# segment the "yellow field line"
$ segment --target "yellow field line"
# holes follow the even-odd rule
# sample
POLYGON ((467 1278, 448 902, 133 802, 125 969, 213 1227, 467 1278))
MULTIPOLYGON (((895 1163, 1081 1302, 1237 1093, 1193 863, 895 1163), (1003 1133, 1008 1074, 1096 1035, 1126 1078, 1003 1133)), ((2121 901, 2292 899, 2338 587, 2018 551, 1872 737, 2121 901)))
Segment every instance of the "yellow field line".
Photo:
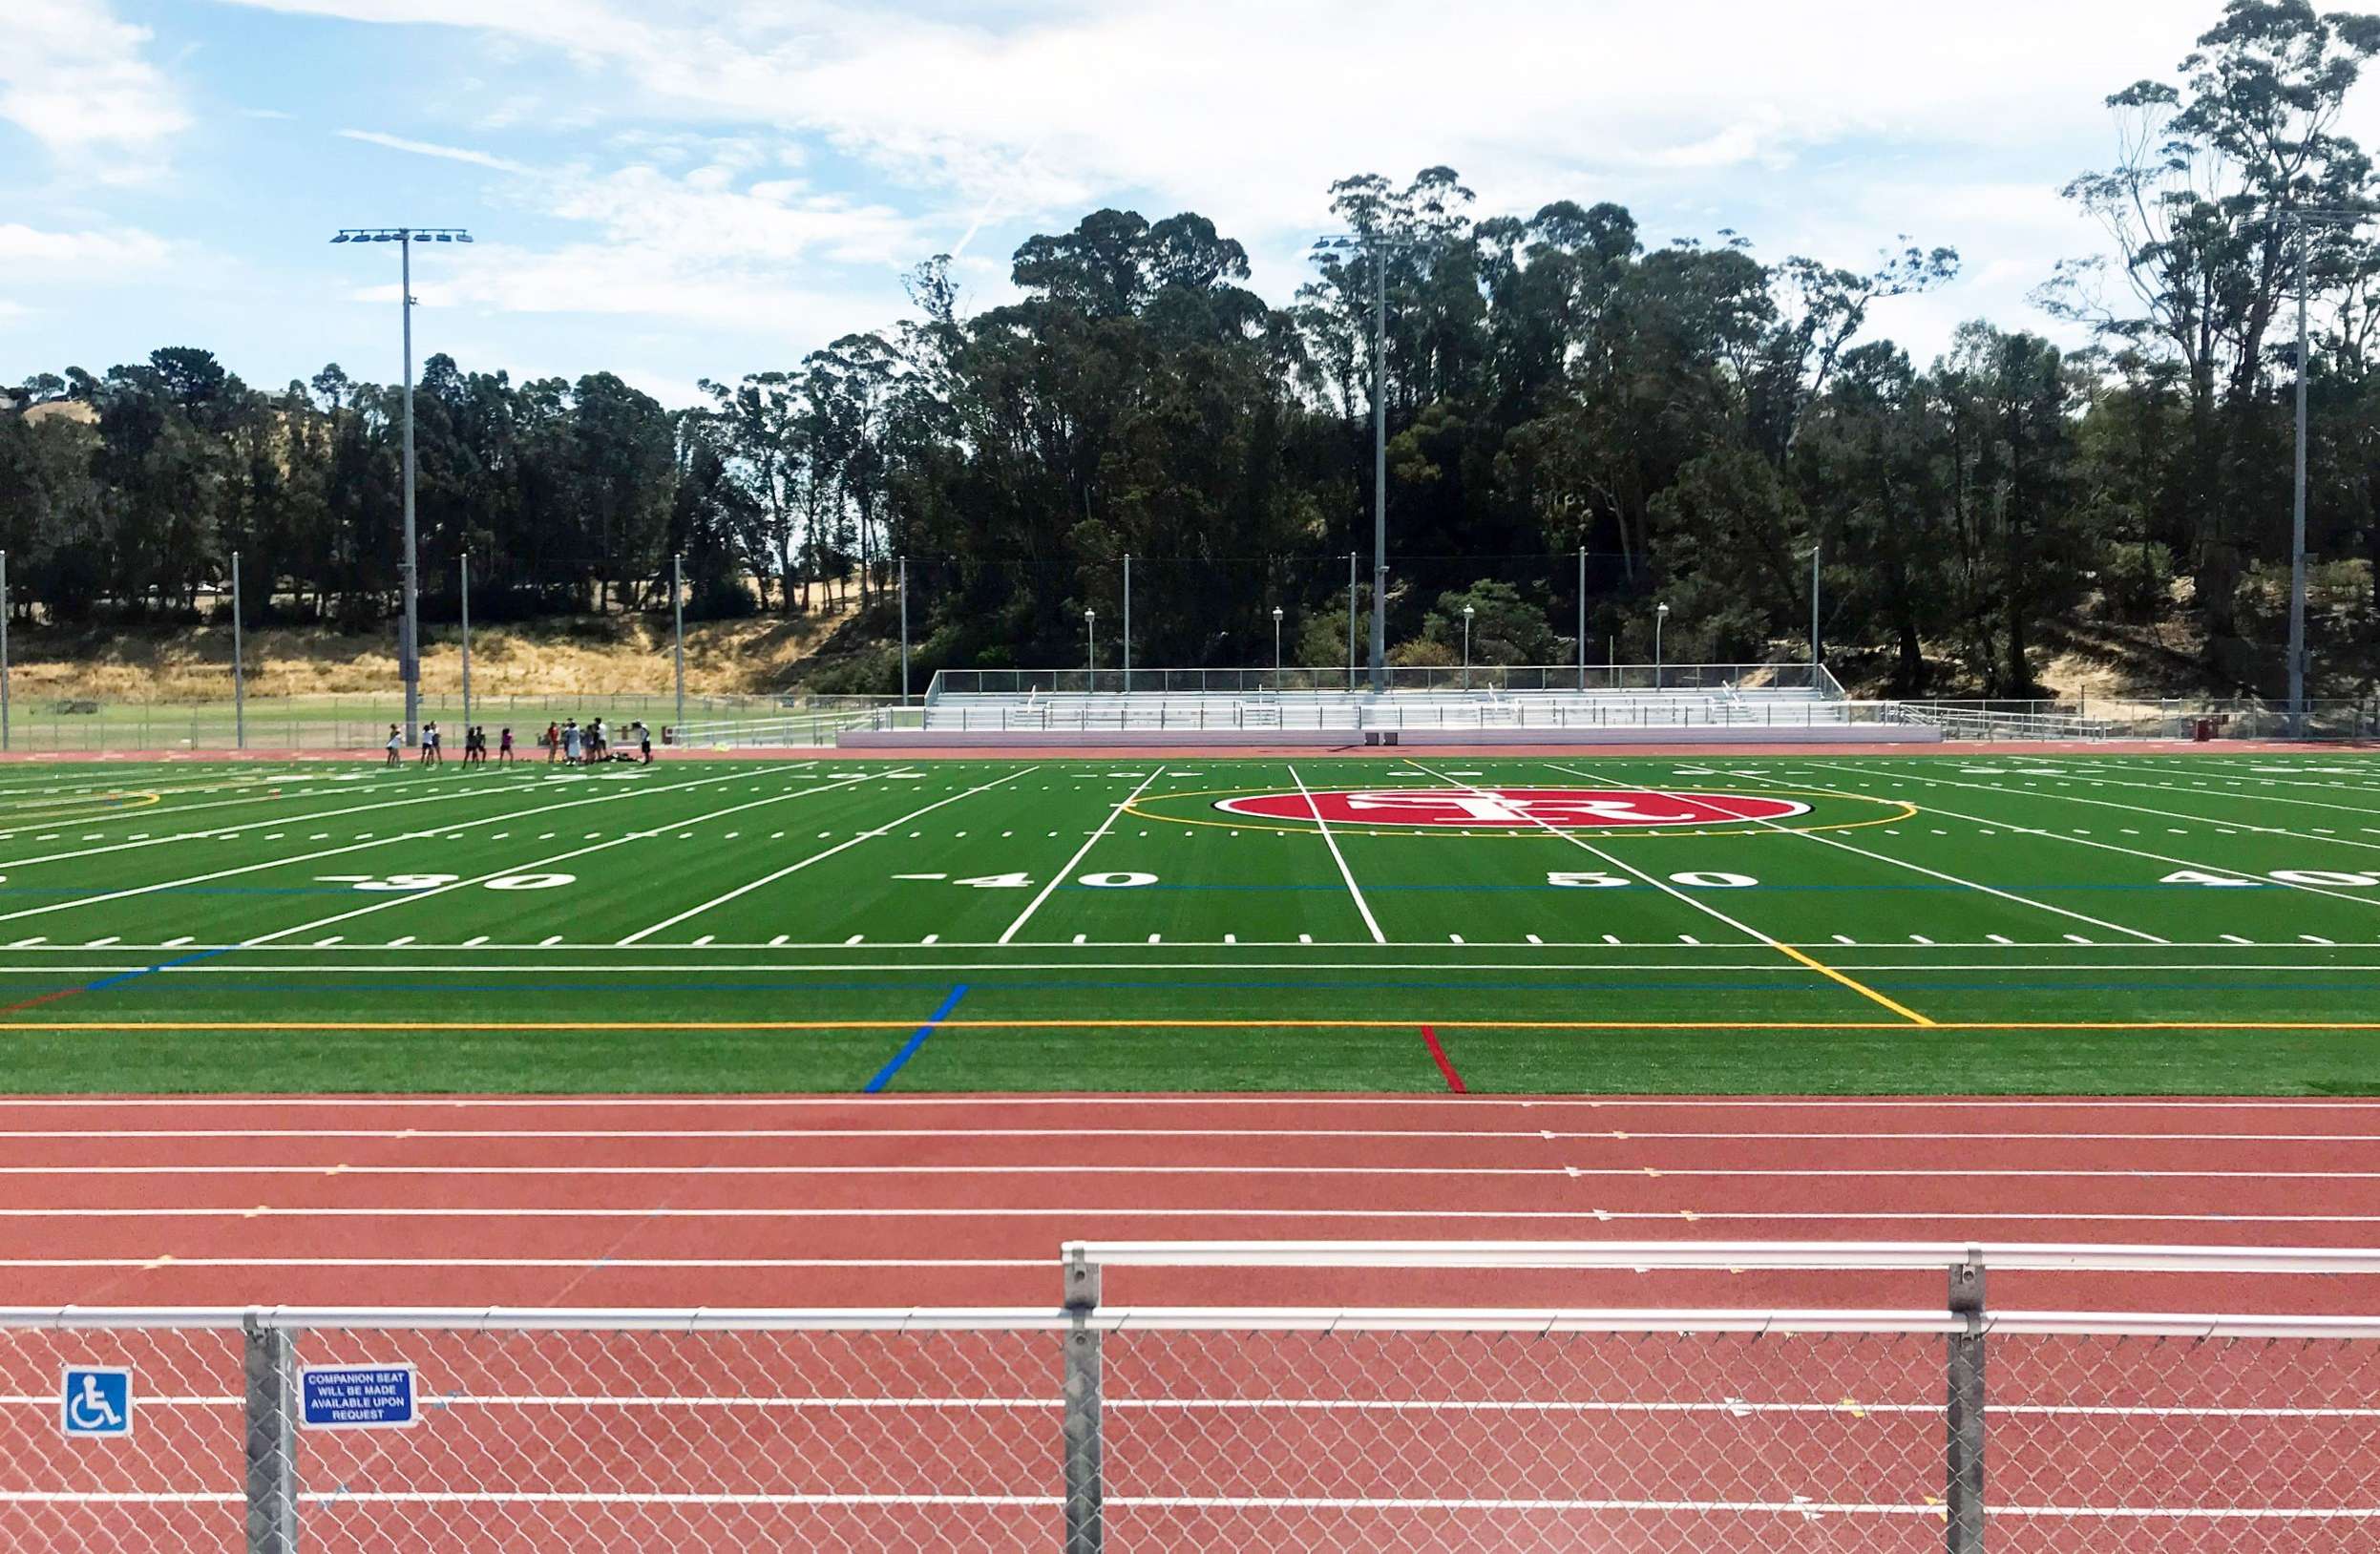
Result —
POLYGON ((1937 1027, 1937 1022, 1795 947, 1769 938, 1770 947, 1846 988, 1899 1015, 1919 1027, 1937 1027))
MULTIPOLYGON (((912 1018, 795 1021, 175 1021, 98 1020, 4 1023, 0 1031, 18 1033, 114 1032, 500 1033, 678 1032, 754 1033, 914 1030, 918 1022, 912 1018)), ((1264 1030, 1300 1029, 1411 1031, 1421 1019, 994 1018, 941 1020, 937 1029, 1022 1030, 1178 1029, 1264 1030)), ((1609 1021, 1428 1019, 1435 1029, 1582 1032, 1697 1032, 1908 1031, 1906 1021, 1609 1021)), ((2201 1030, 2234 1032, 2380 1032, 2380 1021, 1927 1021, 1927 1029, 1945 1032, 2132 1032, 2201 1030)))

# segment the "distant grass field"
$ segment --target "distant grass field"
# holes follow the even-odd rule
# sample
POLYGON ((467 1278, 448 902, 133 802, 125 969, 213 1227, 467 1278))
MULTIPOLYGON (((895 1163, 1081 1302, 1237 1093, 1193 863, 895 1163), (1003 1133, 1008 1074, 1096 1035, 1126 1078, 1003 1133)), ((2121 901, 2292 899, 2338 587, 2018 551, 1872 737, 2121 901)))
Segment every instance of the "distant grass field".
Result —
POLYGON ((0 998, 9 1090, 1419 1090, 1674 1092, 2380 1093, 2380 764, 2351 755, 2116 757, 1380 759, 714 763, 631 768, 125 766, 0 768, 0 998))

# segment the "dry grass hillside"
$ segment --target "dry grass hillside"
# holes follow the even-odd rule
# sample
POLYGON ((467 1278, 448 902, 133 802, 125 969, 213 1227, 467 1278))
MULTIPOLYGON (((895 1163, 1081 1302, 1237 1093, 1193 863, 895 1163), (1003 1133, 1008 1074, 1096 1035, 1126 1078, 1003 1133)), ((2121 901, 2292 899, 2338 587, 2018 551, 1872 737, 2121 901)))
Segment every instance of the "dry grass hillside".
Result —
MULTIPOLYGON (((227 625, 138 632, 18 631, 11 639, 11 674, 19 696, 117 702, 213 701, 227 696, 233 637, 227 625)), ((575 619, 474 627, 472 662, 473 688, 481 695, 663 694, 672 688, 669 622, 632 617, 575 619)), ((700 695, 761 694, 792 688, 847 616, 811 614, 687 625, 687 691, 700 695)), ((385 692, 396 682, 395 641, 391 632, 355 634, 307 627, 250 630, 243 641, 250 694, 263 697, 385 692)), ((460 691, 460 634, 450 626, 424 629, 423 689, 433 694, 460 691)))

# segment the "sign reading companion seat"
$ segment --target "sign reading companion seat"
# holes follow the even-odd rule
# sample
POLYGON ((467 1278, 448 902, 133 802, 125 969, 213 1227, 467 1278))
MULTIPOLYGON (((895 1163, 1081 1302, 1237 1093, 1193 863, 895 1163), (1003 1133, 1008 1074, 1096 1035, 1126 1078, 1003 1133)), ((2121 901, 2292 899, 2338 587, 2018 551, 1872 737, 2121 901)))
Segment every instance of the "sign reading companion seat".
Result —
POLYGON ((401 1428, 418 1423, 416 1377, 412 1364, 367 1366, 304 1367, 300 1370, 301 1423, 308 1429, 401 1428))

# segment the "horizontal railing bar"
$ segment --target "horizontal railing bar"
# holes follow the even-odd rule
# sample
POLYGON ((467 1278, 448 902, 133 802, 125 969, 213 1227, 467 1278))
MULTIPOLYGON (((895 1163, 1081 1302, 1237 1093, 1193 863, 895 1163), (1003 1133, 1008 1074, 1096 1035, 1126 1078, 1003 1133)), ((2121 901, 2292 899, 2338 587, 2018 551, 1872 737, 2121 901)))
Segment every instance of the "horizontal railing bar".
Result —
MULTIPOLYGON (((0 1309, 0 1333, 36 1329, 74 1331, 233 1331, 249 1322, 280 1330, 555 1333, 972 1332, 1059 1333, 1072 1325, 1064 1310, 976 1308, 865 1310, 470 1310, 379 1308, 175 1309, 0 1309)), ((1470 1334, 1630 1334, 1939 1335, 1968 1331, 1947 1312, 1928 1310, 1806 1309, 1548 1309, 1108 1306, 1087 1314, 1087 1325, 1105 1332, 1384 1332, 1470 1334)), ((2008 1311, 1986 1313, 1985 1330, 1996 1334, 2219 1339, 2285 1338, 2380 1341, 2380 1315, 2357 1315, 2008 1311)))
POLYGON ((1518 1242, 1514 1241, 1354 1242, 1136 1241, 1065 1243, 1062 1256, 1113 1268, 1268 1267, 1280 1268, 1618 1270, 1720 1270, 1751 1268, 1810 1271, 1928 1270, 1975 1261, 1993 1270, 2244 1272, 2285 1274, 2380 1274, 2380 1250, 2353 1249, 2029 1244, 1884 1243, 1518 1242))

